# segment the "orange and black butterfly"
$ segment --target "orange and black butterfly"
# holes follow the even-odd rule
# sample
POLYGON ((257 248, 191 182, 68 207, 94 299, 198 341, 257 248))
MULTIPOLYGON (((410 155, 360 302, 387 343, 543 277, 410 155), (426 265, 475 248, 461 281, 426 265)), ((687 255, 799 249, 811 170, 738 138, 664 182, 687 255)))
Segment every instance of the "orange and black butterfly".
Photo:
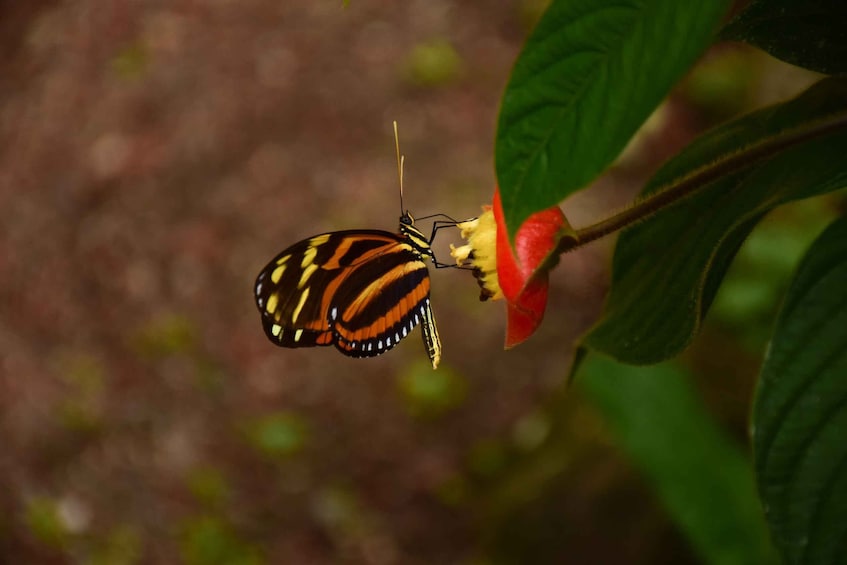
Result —
MULTIPOLYGON (((276 345, 293 348, 333 345, 344 354, 353 357, 372 357, 388 351, 420 324, 426 349, 434 369, 440 361, 441 345, 430 301, 430 280, 426 259, 438 267, 447 266, 436 261, 430 243, 440 227, 455 225, 455 221, 436 221, 429 239, 416 228, 412 216, 406 211, 400 216, 399 233, 376 230, 353 230, 324 233, 296 243, 280 253, 259 273, 254 286, 255 297, 266 335, 276 345)), ((398 148, 398 168, 400 172, 402 210, 402 161, 398 148)))

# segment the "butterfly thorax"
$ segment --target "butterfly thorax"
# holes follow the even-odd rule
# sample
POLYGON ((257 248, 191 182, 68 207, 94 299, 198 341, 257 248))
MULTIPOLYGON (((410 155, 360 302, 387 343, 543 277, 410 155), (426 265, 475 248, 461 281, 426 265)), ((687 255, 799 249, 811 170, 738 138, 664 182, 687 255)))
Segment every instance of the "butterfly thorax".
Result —
POLYGON ((433 254, 431 249, 429 240, 414 224, 414 219, 408 211, 400 217, 399 228, 400 234, 404 236, 414 252, 420 256, 425 256, 433 258, 433 254))

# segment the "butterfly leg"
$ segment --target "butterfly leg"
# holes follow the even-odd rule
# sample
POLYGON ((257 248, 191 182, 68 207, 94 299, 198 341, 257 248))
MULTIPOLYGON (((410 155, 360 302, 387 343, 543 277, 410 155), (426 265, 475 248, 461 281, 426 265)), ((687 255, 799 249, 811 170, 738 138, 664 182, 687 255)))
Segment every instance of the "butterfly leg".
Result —
POLYGON ((419 221, 434 218, 446 218, 447 221, 453 224, 461 223, 463 221, 458 221, 448 215, 441 213, 433 214, 417 218, 416 217, 416 221, 419 221))
POLYGON ((437 232, 441 229, 448 227, 453 227, 462 222, 436 220, 438 221, 433 222, 432 231, 429 240, 430 243, 432 243, 435 237, 437 232))
MULTIPOLYGON (((431 244, 438 230, 448 227, 453 227, 462 222, 452 220, 444 221, 439 220, 434 222, 432 231, 429 241, 431 244)), ((433 255, 432 261, 435 268, 456 268, 468 270, 473 270, 473 267, 469 266, 452 264, 453 263, 443 263, 436 260, 433 255)), ((469 219, 464 221, 470 221, 469 219)))

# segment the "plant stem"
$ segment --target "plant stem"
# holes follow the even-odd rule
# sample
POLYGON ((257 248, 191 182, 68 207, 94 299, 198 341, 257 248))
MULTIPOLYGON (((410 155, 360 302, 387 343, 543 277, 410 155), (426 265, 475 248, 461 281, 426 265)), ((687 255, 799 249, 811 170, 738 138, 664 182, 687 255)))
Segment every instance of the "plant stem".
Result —
POLYGON ((627 228, 650 217, 660 211, 706 188, 713 182, 723 177, 734 174, 768 159, 787 149, 816 138, 847 128, 847 113, 838 113, 814 122, 781 132, 764 140, 719 157, 714 161, 688 174, 677 179, 645 197, 637 200, 628 208, 605 219, 575 231, 575 237, 566 237, 559 241, 557 249, 558 254, 566 253, 602 237, 627 228))

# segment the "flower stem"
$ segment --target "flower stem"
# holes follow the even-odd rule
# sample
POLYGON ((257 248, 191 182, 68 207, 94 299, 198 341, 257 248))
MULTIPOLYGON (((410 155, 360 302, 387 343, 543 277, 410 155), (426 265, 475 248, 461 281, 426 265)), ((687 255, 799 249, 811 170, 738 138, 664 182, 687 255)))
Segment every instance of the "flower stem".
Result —
POLYGON ((709 186, 712 182, 760 163, 787 149, 816 138, 824 136, 836 131, 847 129, 847 113, 837 113, 822 119, 784 131, 758 142, 721 156, 712 162, 699 168, 684 176, 678 178, 647 196, 639 199, 626 209, 605 219, 575 231, 575 237, 566 237, 560 240, 557 249, 559 254, 566 253, 602 237, 627 228, 652 216, 658 212, 675 204, 709 186))

